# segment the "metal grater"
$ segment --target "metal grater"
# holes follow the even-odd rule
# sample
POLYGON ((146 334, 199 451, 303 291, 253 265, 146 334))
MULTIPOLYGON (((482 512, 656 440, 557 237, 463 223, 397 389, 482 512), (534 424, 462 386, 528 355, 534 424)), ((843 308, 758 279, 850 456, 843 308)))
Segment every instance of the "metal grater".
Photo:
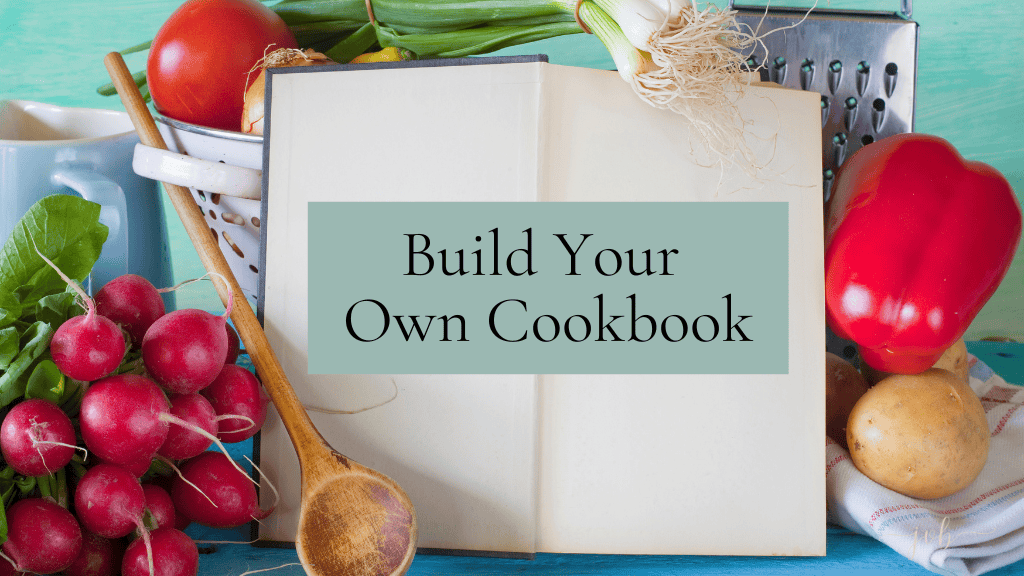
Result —
MULTIPOLYGON (((761 79, 789 87, 821 93, 824 201, 828 199, 835 173, 844 160, 860 148, 884 137, 913 131, 914 120, 918 35, 918 24, 911 19, 912 0, 901 0, 898 12, 847 10, 824 10, 788 7, 736 6, 729 0, 729 8, 737 11, 736 21, 751 28, 758 35, 777 30, 763 38, 764 46, 758 46, 748 61, 749 68, 760 70, 761 79)), ((827 350, 856 363, 856 350, 851 342, 838 338, 829 330, 827 336, 827 350)))
POLYGON ((734 6, 731 0, 728 7, 737 11, 737 21, 761 34, 778 29, 763 39, 764 44, 751 55, 747 65, 760 70, 762 80, 775 82, 788 87, 816 91, 822 95, 822 131, 823 165, 826 199, 833 175, 844 159, 863 146, 890 135, 912 131, 914 115, 918 33, 918 24, 911 19, 912 0, 903 0, 897 13, 844 10, 824 10, 784 7, 734 6))

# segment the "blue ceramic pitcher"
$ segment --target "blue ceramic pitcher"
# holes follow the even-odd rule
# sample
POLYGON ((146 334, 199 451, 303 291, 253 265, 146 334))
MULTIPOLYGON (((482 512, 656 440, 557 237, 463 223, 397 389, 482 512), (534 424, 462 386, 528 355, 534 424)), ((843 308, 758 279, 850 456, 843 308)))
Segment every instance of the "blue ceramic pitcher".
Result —
MULTIPOLYGON (((79 108, 69 108, 27 101, 0 101, 0 242, 5 241, 17 223, 35 202, 47 195, 58 194, 78 195, 101 205, 100 221, 109 228, 109 234, 89 281, 93 292, 110 280, 125 273, 134 273, 146 278, 159 288, 173 284, 166 224, 158 183, 135 174, 132 168, 133 149, 139 141, 127 113, 114 111, 79 108)), ((173 292, 164 295, 168 310, 174 309, 173 292)))

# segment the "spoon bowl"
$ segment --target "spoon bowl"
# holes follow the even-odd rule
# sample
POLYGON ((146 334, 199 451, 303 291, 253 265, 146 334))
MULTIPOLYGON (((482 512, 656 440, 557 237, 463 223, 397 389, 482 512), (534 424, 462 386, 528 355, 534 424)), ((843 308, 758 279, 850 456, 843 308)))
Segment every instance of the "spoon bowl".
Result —
POLYGON ((403 492, 393 490, 391 479, 333 452, 336 461, 332 465, 344 469, 341 473, 327 474, 323 481, 312 487, 307 474, 303 482, 303 501, 309 501, 300 512, 296 548, 301 562, 329 574, 364 574, 368 576, 382 576, 405 573, 413 558, 416 527, 411 504, 403 492), (338 507, 337 502, 350 502, 349 507, 338 507), (362 510, 360 517, 352 515, 352 509, 362 510))

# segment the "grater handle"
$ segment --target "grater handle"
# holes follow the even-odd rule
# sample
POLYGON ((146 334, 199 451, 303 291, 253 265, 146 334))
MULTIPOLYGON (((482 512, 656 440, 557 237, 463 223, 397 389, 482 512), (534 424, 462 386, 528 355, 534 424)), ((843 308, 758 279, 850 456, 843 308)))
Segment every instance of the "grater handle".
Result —
POLYGON ((910 19, 912 15, 912 0, 901 0, 900 5, 900 15, 907 19, 910 19))
MULTIPOLYGON (((912 15, 912 0, 900 0, 900 6, 898 14, 902 17, 906 19, 910 19, 912 15)), ((728 4, 727 9, 730 10, 734 9, 735 0, 728 0, 728 4)))

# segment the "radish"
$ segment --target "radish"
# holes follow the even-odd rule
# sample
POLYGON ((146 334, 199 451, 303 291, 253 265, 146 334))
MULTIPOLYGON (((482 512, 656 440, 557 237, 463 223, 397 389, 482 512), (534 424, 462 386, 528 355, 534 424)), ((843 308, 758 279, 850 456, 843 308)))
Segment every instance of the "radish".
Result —
POLYGON ((91 532, 85 531, 83 535, 82 547, 77 557, 63 572, 65 576, 118 576, 124 551, 124 546, 121 541, 104 538, 91 532))
POLYGON ((234 364, 237 360, 240 353, 240 339, 238 334, 231 324, 225 324, 228 338, 228 352, 226 357, 225 364, 234 364))
POLYGON ((214 528, 228 528, 240 526, 254 519, 260 520, 268 516, 274 509, 261 510, 258 504, 256 491, 251 478, 241 472, 230 458, 219 452, 205 452, 183 463, 181 467, 182 477, 173 479, 171 495, 177 511, 187 515, 192 521, 214 528), (190 486, 186 480, 195 486, 190 486))
POLYGON ((6 510, 8 537, 0 548, 17 570, 42 574, 51 574, 66 569, 79 554, 83 540, 81 528, 71 513, 57 504, 41 498, 28 498, 17 501, 6 510))
POLYGON ((146 331, 156 320, 165 314, 165 303, 153 284, 143 277, 135 274, 127 274, 110 280, 94 297, 98 313, 119 325, 129 334, 134 347, 140 346, 146 331))
POLYGON ((110 320, 97 313, 95 303, 80 286, 63 273, 58 267, 35 247, 36 252, 78 295, 85 304, 87 312, 84 316, 76 316, 66 320, 55 332, 50 341, 50 352, 54 362, 63 374, 75 380, 92 381, 108 375, 118 368, 125 355, 126 347, 120 328, 110 320))
POLYGON ((24 576, 27 574, 24 572, 18 571, 11 562, 6 559, 0 558, 0 576, 24 576))
MULTIPOLYGON (((174 476, 156 476, 147 482, 164 490, 169 495, 171 491, 173 482, 174 476)), ((186 516, 176 509, 174 511, 174 528, 184 531, 191 523, 191 519, 186 516)), ((172 506, 173 508, 173 499, 172 506)))
POLYGON ((74 495, 75 509, 78 519, 86 530, 107 538, 118 538, 128 535, 137 527, 143 528, 142 523, 143 512, 146 504, 145 494, 141 485, 133 473, 120 466, 103 463, 90 468, 79 481, 74 495))
POLYGON ((186 528, 192 524, 192 519, 188 517, 179 510, 175 509, 175 523, 173 527, 176 529, 184 531, 186 528))
POLYGON ((233 364, 226 364, 210 386, 199 392, 209 400, 221 421, 217 435, 221 441, 230 443, 239 442, 252 437, 260 428, 266 419, 269 400, 258 379, 249 370, 233 364), (237 415, 243 418, 232 418, 237 415))
POLYGON ((121 576, 195 576, 198 572, 198 550, 194 541, 184 533, 172 528, 159 528, 150 534, 155 570, 151 573, 145 548, 139 539, 133 542, 127 547, 121 566, 121 576))
POLYGON ((193 428, 178 426, 171 427, 165 441, 157 453, 169 459, 178 460, 190 458, 204 452, 212 443, 212 436, 217 434, 219 427, 215 410, 206 398, 196 393, 190 394, 173 394, 170 398, 170 414, 191 425, 206 431, 206 435, 195 432, 193 428))
POLYGON ((50 351, 54 362, 63 374, 74 379, 84 381, 92 381, 110 374, 120 365, 126 351, 126 345, 120 329, 110 320, 97 314, 91 301, 87 301, 87 315, 70 318, 55 331, 50 344, 50 351))
POLYGON ((178 530, 182 530, 183 531, 192 524, 192 519, 176 510, 175 511, 175 523, 173 527, 178 530))
POLYGON ((202 310, 184 309, 166 314, 153 323, 142 341, 142 357, 147 371, 154 380, 169 392, 178 393, 190 393, 197 392, 211 383, 223 367, 228 350, 228 338, 226 330, 226 316, 216 316, 202 310))
POLYGON ((146 504, 146 508, 149 512, 153 522, 152 529, 167 527, 175 527, 176 521, 176 515, 173 502, 168 491, 162 487, 150 483, 142 484, 146 504))
POLYGON ((204 436, 226 453, 226 450, 214 434, 171 413, 169 404, 160 387, 144 376, 127 373, 105 378, 92 384, 83 397, 79 414, 80 431, 86 446, 103 462, 117 465, 130 469, 138 478, 148 470, 150 461, 157 455, 170 433, 170 423, 183 427, 198 435, 204 436))
POLYGON ((142 478, 149 470, 152 463, 152 459, 139 459, 141 460, 125 463, 114 463, 104 460, 103 458, 95 457, 95 461, 98 463, 114 464, 122 467, 133 473, 136 478, 142 478))
POLYGON ((86 446, 95 454, 106 462, 122 465, 130 465, 150 461, 167 438, 169 425, 161 416, 169 411, 169 404, 159 387, 146 377, 132 374, 122 374, 102 379, 92 384, 83 396, 79 415, 81 434, 86 446))
POLYGON ((0 426, 0 449, 6 462, 18 473, 25 476, 41 476, 53 473, 67 465, 74 455, 76 438, 74 428, 70 419, 56 404, 43 399, 29 399, 16 404, 7 414, 0 426))

